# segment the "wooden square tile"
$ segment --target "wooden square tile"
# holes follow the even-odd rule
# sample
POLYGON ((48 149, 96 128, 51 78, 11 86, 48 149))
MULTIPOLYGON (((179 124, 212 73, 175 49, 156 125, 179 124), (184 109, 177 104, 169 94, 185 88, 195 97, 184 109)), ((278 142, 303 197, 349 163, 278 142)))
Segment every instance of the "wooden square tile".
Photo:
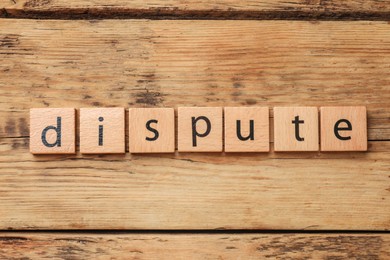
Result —
POLYGON ((222 152, 223 148, 223 135, 222 137, 223 129, 223 113, 221 107, 178 107, 178 148, 179 152, 222 152))
POLYGON ((224 107, 225 151, 228 152, 269 152, 269 107, 224 107))
POLYGON ((73 154, 76 152, 75 145, 75 108, 34 108, 30 110, 30 152, 34 154, 73 154))
POLYGON ((321 139, 321 151, 367 151, 367 116, 366 107, 362 106, 354 106, 344 107, 320 107, 321 139))
POLYGON ((317 107, 274 107, 274 151, 319 151, 319 135, 318 112, 317 107))
POLYGON ((175 116, 173 108, 129 108, 129 145, 130 153, 175 153, 175 116))
POLYGON ((80 108, 80 149, 81 153, 90 154, 123 153, 125 153, 125 113, 124 108, 80 108))

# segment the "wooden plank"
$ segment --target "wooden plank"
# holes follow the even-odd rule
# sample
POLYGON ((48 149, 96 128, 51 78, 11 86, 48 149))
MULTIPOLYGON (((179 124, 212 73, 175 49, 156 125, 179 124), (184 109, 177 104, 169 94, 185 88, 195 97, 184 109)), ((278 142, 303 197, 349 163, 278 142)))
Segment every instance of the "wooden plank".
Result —
POLYGON ((390 142, 373 142, 369 144, 369 153, 346 153, 342 154, 322 153, 253 154, 223 155, 211 153, 194 153, 158 155, 123 155, 88 156, 84 155, 68 156, 63 155, 35 157, 28 152, 28 140, 23 138, 4 138, 1 143, 0 163, 2 171, 0 178, 2 198, 0 202, 1 229, 278 229, 336 229, 385 230, 390 228, 390 191, 389 180, 390 142))
POLYGON ((2 19, 0 23, 0 160, 1 172, 0 229, 230 229, 329 229, 388 230, 390 226, 389 160, 390 152, 389 100, 390 96, 390 31, 386 22, 321 22, 317 23, 284 21, 146 21, 123 20, 93 21, 47 21, 2 19), (32 107, 169 107, 190 106, 321 106, 338 104, 368 106, 369 142, 368 153, 301 153, 223 154, 113 155, 33 156, 28 151, 28 109, 32 107))
POLYGON ((147 1, 139 0, 131 1, 101 0, 4 0, 0 5, 3 10, 3 16, 26 16, 43 15, 49 17, 94 17, 98 18, 119 17, 164 17, 164 16, 184 18, 215 18, 219 19, 224 18, 250 18, 265 19, 280 18, 284 19, 301 18, 362 19, 387 19, 390 11, 390 1, 386 0, 350 0, 346 1, 330 0, 325 1, 315 0, 293 0, 289 1, 277 0, 265 0, 261 1, 249 0, 245 1, 233 0, 193 0, 189 1, 173 0, 159 0, 147 1))
POLYGON ((163 234, 159 233, 145 234, 99 234, 73 233, 69 234, 49 233, 0 233, 0 258, 5 259, 39 259, 43 258, 58 259, 105 259, 109 258, 118 259, 155 259, 157 255, 159 259, 241 259, 244 255, 246 259, 261 259, 265 258, 282 259, 390 259, 390 234, 274 234, 261 233, 245 234, 163 234))
POLYGON ((4 100, 12 98, 12 102, 0 102, 1 118, 5 118, 0 129, 0 136, 27 136, 28 108, 34 107, 98 106, 143 107, 214 106, 234 106, 269 105, 273 116, 272 106, 301 105, 313 106, 332 105, 366 105, 368 110, 369 140, 390 140, 389 116, 390 80, 390 33, 386 22, 322 22, 318 23, 282 21, 115 21, 90 22, 86 21, 39 21, 3 19, 0 23, 0 53, 2 62, 0 66, 0 93, 4 100))

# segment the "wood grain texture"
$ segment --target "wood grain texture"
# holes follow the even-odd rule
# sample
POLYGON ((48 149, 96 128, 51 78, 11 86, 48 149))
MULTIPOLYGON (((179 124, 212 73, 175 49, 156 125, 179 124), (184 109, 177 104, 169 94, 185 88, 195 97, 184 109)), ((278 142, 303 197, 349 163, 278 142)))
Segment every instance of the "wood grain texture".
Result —
POLYGON ((44 258, 57 259, 157 259, 183 259, 262 259, 266 258, 279 259, 390 259, 390 234, 384 234, 266 234, 262 233, 246 234, 161 234, 157 233, 151 234, 99 234, 77 233, 66 234, 52 233, 20 233, 0 233, 0 258, 5 259, 40 259, 44 258))
POLYGON ((390 163, 390 108, 390 28, 388 22, 344 22, 226 21, 116 21, 46 21, 2 19, 0 23, 0 157, 1 174, 0 229, 286 229, 329 229, 388 230, 390 226, 390 163), (28 108, 33 107, 168 107, 189 106, 318 106, 335 104, 367 106, 369 146, 367 153, 315 153, 215 154, 115 155, 33 156, 28 151, 28 108))
POLYGON ((322 106, 338 104, 349 105, 367 105, 368 114, 369 140, 390 140, 389 116, 390 80, 390 39, 389 24, 384 22, 342 22, 239 21, 47 21, 1 19, 0 52, 2 60, 0 67, 0 93, 3 100, 0 104, 1 121, 0 136, 8 137, 27 136, 28 108, 33 107, 50 107, 72 105, 79 108, 85 106, 160 107, 197 106, 262 105, 293 105, 322 106))
POLYGON ((320 1, 322 0, 293 0, 289 1, 277 0, 265 0, 261 1, 251 0, 242 1, 238 0, 158 0, 147 1, 139 0, 132 1, 118 0, 9 0, 3 0, 0 6, 3 9, 2 16, 25 17, 54 17, 69 18, 89 17, 102 18, 135 17, 140 18, 144 17, 159 18, 165 17, 174 18, 200 18, 219 19, 224 18, 235 19, 276 19, 297 19, 314 18, 337 19, 387 19, 390 11, 390 1, 386 0, 348 0, 344 1, 334 0, 320 1))
POLYGON ((1 142, 0 163, 3 171, 0 177, 2 199, 0 203, 1 229, 242 229, 344 229, 385 230, 390 228, 389 214, 390 198, 389 174, 390 142, 371 142, 368 153, 321 154, 317 153, 289 153, 281 155, 272 153, 251 155, 243 154, 225 155, 210 153, 163 155, 122 155, 88 156, 84 155, 68 156, 33 156, 28 151, 28 140, 24 138, 4 138, 1 142))

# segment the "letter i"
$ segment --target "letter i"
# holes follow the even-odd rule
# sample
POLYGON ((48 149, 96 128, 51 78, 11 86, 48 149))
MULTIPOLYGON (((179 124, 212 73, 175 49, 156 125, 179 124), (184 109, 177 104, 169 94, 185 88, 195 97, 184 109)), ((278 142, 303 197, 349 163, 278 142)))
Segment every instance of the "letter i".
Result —
MULTIPOLYGON (((99 146, 103 146, 103 125, 99 125, 99 146)), ((104 121, 104 118, 103 117, 99 117, 99 121, 102 122, 104 121)))

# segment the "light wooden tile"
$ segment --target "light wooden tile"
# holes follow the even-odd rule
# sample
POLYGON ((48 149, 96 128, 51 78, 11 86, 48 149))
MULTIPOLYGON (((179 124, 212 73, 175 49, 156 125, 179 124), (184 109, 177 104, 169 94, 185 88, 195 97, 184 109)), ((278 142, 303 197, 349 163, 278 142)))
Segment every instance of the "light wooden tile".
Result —
POLYGON ((129 148, 131 153, 173 153, 175 150, 175 117, 173 108, 129 108, 129 148))
POLYGON ((95 154, 116 153, 125 153, 125 113, 124 108, 80 108, 80 149, 81 153, 95 154))
POLYGON ((30 110, 30 152, 34 154, 73 154, 76 152, 75 147, 75 108, 34 108, 30 110))
POLYGON ((319 136, 318 113, 318 109, 315 107, 274 107, 274 147, 275 151, 319 151, 319 136))
POLYGON ((269 152, 269 107, 224 107, 224 114, 225 152, 269 152))
POLYGON ((221 107, 178 107, 178 148, 179 152, 222 152, 223 146, 222 131, 223 133, 223 112, 221 107))
POLYGON ((351 106, 347 107, 320 107, 321 127, 321 151, 367 151, 367 116, 366 107, 362 106, 351 106))

